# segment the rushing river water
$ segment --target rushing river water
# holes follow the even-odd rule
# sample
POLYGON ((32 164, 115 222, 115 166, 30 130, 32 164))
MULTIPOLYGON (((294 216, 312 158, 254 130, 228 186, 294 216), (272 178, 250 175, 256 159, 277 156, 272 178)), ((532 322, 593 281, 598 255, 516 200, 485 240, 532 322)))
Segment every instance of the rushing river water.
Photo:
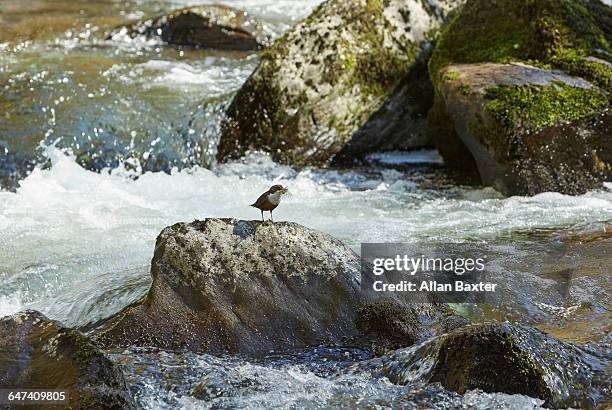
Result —
MULTIPOLYGON (((333 234, 357 251, 361 242, 472 241, 507 246, 509 255, 535 264, 520 275, 505 271, 499 274, 513 281, 517 293, 500 308, 456 307, 474 320, 511 319, 537 325, 561 338, 582 342, 609 342, 610 320, 608 297, 610 293, 612 192, 605 188, 576 197, 547 193, 530 198, 505 198, 492 189, 456 186, 443 170, 434 151, 378 157, 371 167, 349 171, 307 169, 296 171, 256 153, 231 164, 215 165, 213 160, 222 109, 258 63, 257 55, 172 49, 151 40, 106 39, 105 32, 119 23, 203 1, 169 0, 24 1, 0 0, 0 182, 6 190, 0 191, 0 316, 32 307, 71 326, 84 325, 110 315, 143 296, 150 285, 149 270, 155 239, 162 228, 175 222, 212 217, 259 218, 259 212, 246 206, 273 183, 289 185, 291 195, 274 214, 277 220, 291 220, 333 234), (534 300, 531 294, 568 279, 553 272, 539 272, 535 262, 541 253, 567 239, 594 243, 591 253, 578 256, 578 269, 567 294, 534 300), (413 168, 410 162, 429 162, 413 168)), ((324 348, 271 356, 254 362, 244 357, 217 357, 187 353, 140 350, 113 354, 124 367, 142 408, 215 408, 394 407, 411 402, 415 407, 536 408, 543 402, 520 396, 474 392, 458 395, 435 385, 397 386, 371 375, 338 372, 366 355, 360 351, 324 348)), ((320 1, 238 0, 224 3, 243 8, 262 20, 271 36, 277 36, 305 15, 320 1)))

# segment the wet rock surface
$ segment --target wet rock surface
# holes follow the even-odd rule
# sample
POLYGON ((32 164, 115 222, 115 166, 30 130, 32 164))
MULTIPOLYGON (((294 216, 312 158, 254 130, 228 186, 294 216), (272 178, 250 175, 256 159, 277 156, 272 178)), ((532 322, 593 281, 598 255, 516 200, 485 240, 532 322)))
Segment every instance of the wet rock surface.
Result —
POLYGON ((408 306, 388 298, 383 298, 373 302, 362 305, 357 312, 356 325, 361 334, 361 344, 369 345, 371 353, 378 355, 390 350, 413 345, 434 335, 446 333, 456 328, 463 327, 469 323, 466 319, 454 314, 450 310, 443 307, 443 305, 419 304, 408 306))
POLYGON ((406 384, 422 381, 440 383, 449 390, 463 393, 469 390, 480 389, 486 392, 501 392, 511 394, 521 394, 545 400, 546 406, 556 408, 593 408, 604 403, 611 387, 607 374, 610 360, 610 349, 597 351, 561 342, 538 330, 529 327, 504 323, 487 323, 462 328, 408 349, 402 349, 360 365, 371 368, 390 379, 393 383, 406 384))
POLYGON ((170 45, 195 47, 210 49, 242 51, 255 50, 261 49, 268 40, 264 34, 261 24, 254 18, 249 16, 247 12, 223 5, 207 5, 183 8, 162 16, 146 19, 132 25, 117 29, 109 36, 112 38, 126 34, 133 38, 139 35, 151 37, 157 36, 170 45))
POLYGON ((269 151, 275 160, 298 165, 311 164, 318 165, 329 164, 340 151, 345 150, 338 160, 345 161, 352 156, 360 157, 374 150, 422 147, 428 142, 421 127, 429 93, 423 66, 434 34, 450 11, 462 2, 423 2, 414 0, 383 2, 372 0, 349 2, 330 0, 321 5, 306 19, 290 30, 263 53, 259 66, 239 91, 226 113, 217 157, 220 161, 239 157, 251 148, 269 151), (423 92, 424 99, 409 97, 423 92), (417 78, 424 78, 425 85, 418 84, 417 78))
POLYGON ((602 187, 602 183, 612 178, 612 155, 608 138, 612 133, 612 120, 605 91, 579 77, 569 76, 559 71, 547 70, 521 64, 487 64, 451 65, 442 70, 438 90, 446 112, 454 126, 454 132, 448 134, 440 133, 437 138, 443 155, 447 158, 456 154, 449 150, 453 145, 452 139, 459 138, 474 159, 483 183, 489 185, 506 194, 534 194, 550 191, 577 194, 602 187), (550 115, 559 116, 552 125, 541 125, 549 121, 550 115), (553 106, 556 113, 545 113, 553 106), (555 99, 564 100, 557 105, 555 99))
MULTIPOLYGON (((209 219, 188 224, 180 223, 165 229, 158 238, 152 265, 153 286, 142 303, 126 308, 94 333, 94 339, 104 346, 154 346, 174 349, 185 348, 193 351, 258 353, 323 344, 355 343, 370 344, 373 339, 362 340, 355 323, 359 306, 376 300, 361 292, 359 280, 359 258, 339 241, 326 234, 289 222, 276 223, 227 219, 209 219)), ((417 308, 408 305, 401 310, 410 314, 410 337, 401 338, 404 347, 428 333, 417 328, 449 314, 439 305, 427 305, 417 308)))
POLYGON ((304 408, 338 408, 365 409, 379 408, 426 409, 534 409, 541 409, 542 400, 519 395, 471 391, 463 395, 446 390, 438 383, 418 383, 408 386, 395 385, 373 376, 367 371, 354 375, 344 370, 367 356, 351 349, 317 347, 284 354, 273 354, 261 360, 239 356, 221 358, 184 352, 160 352, 131 349, 120 353, 118 359, 126 368, 132 368, 133 384, 144 391, 151 391, 151 384, 176 394, 166 394, 167 400, 162 402, 169 407, 176 407, 186 402, 196 407, 233 408, 244 406, 251 408, 269 408, 281 395, 284 399, 283 405, 304 408))
POLYGON ((430 130, 446 163, 469 174, 479 174, 483 182, 507 194, 534 194, 547 191, 577 194, 601 187, 603 181, 609 180, 611 171, 609 146, 610 124, 609 115, 611 86, 609 25, 612 9, 599 1, 565 0, 560 2, 547 0, 539 2, 501 0, 497 2, 475 1, 467 4, 440 37, 429 63, 429 70, 436 94, 434 106, 428 115, 430 130))
POLYGON ((189 224, 178 224, 165 229, 158 238, 152 265, 153 285, 142 305, 129 308, 110 321, 96 337, 103 345, 147 345, 168 348, 185 348, 196 351, 229 352, 257 352, 326 342, 339 342, 354 332, 353 321, 359 291, 357 258, 351 251, 332 238, 320 232, 308 230, 292 223, 267 223, 217 219, 209 219, 189 224))
POLYGON ((11 388, 36 389, 55 389, 68 391, 69 405, 73 408, 90 408, 129 409, 134 407, 130 393, 120 369, 108 359, 90 339, 77 331, 63 327, 60 323, 50 320, 38 312, 29 310, 0 319, 0 387, 4 389, 11 388))

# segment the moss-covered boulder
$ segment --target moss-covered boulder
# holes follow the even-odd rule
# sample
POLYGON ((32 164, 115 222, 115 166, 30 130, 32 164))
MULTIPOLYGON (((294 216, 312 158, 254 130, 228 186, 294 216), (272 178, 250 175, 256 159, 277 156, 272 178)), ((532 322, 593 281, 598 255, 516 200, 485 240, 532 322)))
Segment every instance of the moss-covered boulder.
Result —
POLYGON ((474 0, 469 2, 441 35, 429 63, 429 70, 435 90, 435 104, 429 115, 430 130, 441 153, 448 164, 470 172, 477 170, 485 184, 492 185, 506 194, 533 194, 551 190, 575 195, 597 187, 612 176, 612 151, 610 141, 610 102, 612 98, 611 34, 612 9, 597 0, 500 0, 494 1, 474 0))
POLYGON ((108 359, 90 339, 77 331, 63 327, 60 323, 50 320, 38 312, 29 310, 0 319, 0 388, 5 389, 15 388, 28 389, 64 390, 68 392, 68 402, 61 407, 85 408, 129 409, 135 407, 130 393, 120 369, 108 359))
POLYGON ((145 19, 131 25, 122 27, 110 34, 110 38, 118 38, 127 35, 133 38, 140 35, 150 37, 158 37, 168 44, 179 46, 186 46, 211 49, 245 51, 262 49, 268 40, 259 22, 245 11, 222 5, 206 5, 185 8, 177 10, 165 15, 145 19))
POLYGON ((487 323, 467 326, 409 349, 399 350, 361 365, 389 378, 393 383, 404 384, 417 382, 440 383, 449 390, 464 393, 469 390, 481 389, 486 392, 501 392, 509 394, 521 394, 545 400, 547 407, 560 408, 593 408, 604 403, 612 385, 607 375, 609 371, 610 349, 606 353, 592 351, 559 341, 534 328, 506 323, 487 323))
POLYGON ((442 140, 443 134, 437 133, 441 154, 447 158, 456 155, 454 139, 465 146, 476 165, 483 183, 494 187, 505 194, 535 194, 547 191, 575 194, 602 187, 602 182, 612 180, 612 118, 606 91, 580 78, 569 76, 562 73, 521 64, 485 64, 450 65, 441 71, 442 75, 438 86, 439 96, 452 125, 452 132, 444 137, 452 140, 442 140))
POLYGON ((466 319, 453 313, 450 309, 440 304, 419 304, 407 305, 388 298, 382 298, 373 302, 365 304, 358 309, 357 314, 356 325, 361 334, 361 343, 369 346, 372 353, 378 356, 386 351, 414 345, 419 342, 433 336, 445 333, 464 326, 469 323, 466 319))
MULTIPOLYGON (((272 350, 282 350, 325 344, 361 343, 370 347, 369 340, 359 339, 360 333, 356 326, 357 311, 363 304, 375 301, 374 297, 362 292, 360 285, 359 257, 342 243, 326 234, 290 222, 267 222, 212 218, 187 224, 181 223, 164 229, 158 238, 152 263, 153 284, 145 299, 114 316, 93 333, 93 339, 105 347, 154 346, 170 349, 186 349, 199 352, 237 352, 257 355, 272 350)), ((419 314, 412 313, 413 305, 406 305, 404 312, 409 312, 413 320, 410 326, 419 327, 418 320, 422 317, 430 318, 419 325, 426 326, 436 318, 445 316, 443 307, 430 305, 419 308, 419 314)), ((405 340, 403 346, 410 344, 413 340, 405 340)))
POLYGON ((298 165, 310 164, 323 165, 332 162, 342 150, 338 160, 350 159, 374 150, 418 147, 426 144, 424 120, 432 95, 425 71, 425 64, 435 32, 451 9, 462 2, 458 1, 427 2, 418 0, 397 1, 377 0, 358 0, 354 1, 328 0, 322 4, 306 19, 289 31, 262 54, 259 66, 239 91, 228 109, 222 127, 218 156, 220 161, 240 157, 250 148, 270 151, 275 160, 298 165), (368 124, 370 117, 375 122, 368 124))

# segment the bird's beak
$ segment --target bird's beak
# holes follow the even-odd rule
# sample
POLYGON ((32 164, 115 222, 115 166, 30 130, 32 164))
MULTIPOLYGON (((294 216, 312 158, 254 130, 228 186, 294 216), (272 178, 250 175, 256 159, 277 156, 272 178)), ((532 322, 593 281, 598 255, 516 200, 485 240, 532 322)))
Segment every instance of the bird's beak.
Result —
POLYGON ((283 195, 288 193, 290 191, 286 188, 283 188, 280 192, 282 193, 280 194, 284 194, 283 195))

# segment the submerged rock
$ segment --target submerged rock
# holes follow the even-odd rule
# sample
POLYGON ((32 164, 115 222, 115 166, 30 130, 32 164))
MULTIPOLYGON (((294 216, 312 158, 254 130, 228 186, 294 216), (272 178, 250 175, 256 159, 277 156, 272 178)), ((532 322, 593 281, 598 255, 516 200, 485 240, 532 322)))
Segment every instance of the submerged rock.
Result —
POLYGON ((0 388, 46 389, 68 390, 70 408, 98 408, 119 409, 134 408, 133 402, 122 373, 98 348, 90 339, 77 331, 63 327, 60 323, 50 320, 38 312, 29 310, 0 319, 0 388))
POLYGON ((165 42, 172 45, 197 47, 212 49, 245 51, 250 50, 256 50, 262 48, 267 41, 260 23, 244 11, 221 5, 207 5, 184 8, 165 15, 143 20, 130 26, 121 28, 111 34, 110 38, 127 34, 131 37, 142 35, 151 37, 158 36, 165 42))
POLYGON ((239 91, 227 111, 222 128, 218 160, 241 157, 250 148, 270 151, 274 160, 299 165, 307 164, 324 165, 336 159, 342 161, 374 151, 422 147, 428 143, 424 133, 423 120, 432 92, 425 75, 425 64, 435 32, 451 10, 463 2, 457 1, 425 2, 417 0, 383 2, 378 0, 341 1, 329 0, 322 4, 306 19, 287 32, 262 54, 259 66, 239 91))
POLYGON ((578 194, 597 187, 612 176, 610 105, 612 89, 612 72, 609 65, 611 47, 610 43, 609 26, 612 10, 597 0, 544 0, 535 3, 527 0, 502 0, 494 2, 476 0, 467 4, 442 35, 428 65, 435 91, 435 104, 429 115, 430 130, 441 153, 447 163, 470 173, 477 170, 485 184, 494 186, 506 194, 534 194, 545 191, 578 194))
POLYGON ((592 352, 568 343, 561 342, 538 330, 523 326, 504 323, 486 323, 465 327, 408 349, 402 349, 378 359, 374 359, 361 365, 389 378, 393 383, 406 384, 417 382, 440 383, 449 390, 461 393, 471 390, 480 389, 486 392, 501 392, 511 394, 521 394, 545 400, 547 407, 562 408, 570 407, 591 408, 603 403, 612 386, 607 374, 609 370, 610 352, 606 354, 592 352))
MULTIPOLYGON (((164 229, 158 238, 152 263, 153 285, 143 302, 127 308, 105 323, 93 337, 104 346, 154 346, 173 349, 185 348, 193 351, 258 353, 323 344, 338 344, 357 340, 359 333, 355 325, 356 313, 361 304, 374 301, 360 290, 359 258, 339 241, 326 234, 289 222, 275 223, 226 219, 207 219, 189 224, 181 223, 164 229)), ((429 318, 427 324, 443 314, 443 309, 435 304, 421 307, 419 315, 429 318)), ((414 341, 406 340, 404 346, 414 341)))

